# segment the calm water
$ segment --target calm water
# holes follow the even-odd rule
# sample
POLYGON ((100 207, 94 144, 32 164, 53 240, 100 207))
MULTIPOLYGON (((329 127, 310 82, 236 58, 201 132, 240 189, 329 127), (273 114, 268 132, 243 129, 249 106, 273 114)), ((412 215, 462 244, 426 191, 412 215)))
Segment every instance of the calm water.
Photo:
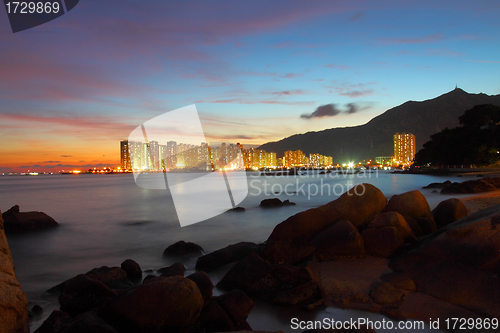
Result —
MULTIPOLYGON (((35 330, 57 305, 57 300, 41 297, 45 290, 67 279, 100 266, 119 266, 123 260, 130 258, 138 262, 143 269, 156 269, 174 263, 162 257, 163 250, 172 243, 181 240, 194 242, 202 246, 207 253, 240 241, 262 242, 266 240, 274 226, 297 212, 321 205, 337 198, 340 193, 358 183, 370 183, 380 188, 387 197, 416 189, 433 182, 441 182, 445 180, 462 181, 467 178, 429 176, 425 175, 398 175, 381 173, 374 174, 339 176, 325 175, 285 177, 248 176, 249 194, 239 206, 247 208, 244 213, 228 212, 200 223, 180 228, 172 198, 167 190, 145 190, 136 186, 132 174, 106 175, 58 175, 30 177, 26 176, 0 176, 0 208, 3 212, 17 203, 23 211, 43 211, 60 223, 60 228, 24 235, 9 235, 8 241, 12 252, 17 276, 30 301, 41 305, 44 309, 44 316, 33 321, 31 331, 35 330), (272 197, 288 199, 298 205, 264 210, 258 207, 261 200, 267 197, 266 193, 272 197), (286 184, 292 184, 287 187, 288 195, 283 192, 286 184)), ((382 318, 375 314, 368 314, 350 310, 329 309, 315 313, 307 313, 297 310, 278 308, 258 302, 258 306, 247 319, 254 329, 290 331, 290 318, 295 317, 307 319, 333 317, 346 319, 363 315, 372 318, 382 318)), ((447 197, 422 189, 432 208, 447 197)), ((220 280, 224 270, 210 274, 214 284, 220 280)), ((190 270, 194 269, 195 259, 184 263, 190 270)), ((196 202, 192 202, 192 209, 196 209, 196 202)), ((180 183, 185 175, 179 174, 180 183)))

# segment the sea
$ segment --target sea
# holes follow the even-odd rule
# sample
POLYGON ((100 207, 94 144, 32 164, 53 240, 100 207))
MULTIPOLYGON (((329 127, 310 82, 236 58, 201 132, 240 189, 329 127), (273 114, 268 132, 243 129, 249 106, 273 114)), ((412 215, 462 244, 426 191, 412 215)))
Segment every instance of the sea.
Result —
MULTIPOLYGON (((30 303, 29 308, 38 303, 44 310, 43 314, 33 318, 30 323, 32 333, 58 307, 57 298, 47 295, 46 290, 70 278, 101 266, 119 266, 125 259, 132 259, 139 263, 142 269, 155 271, 177 261, 161 256, 166 247, 181 240, 197 243, 208 253, 226 246, 243 241, 260 243, 266 240, 276 225, 298 212, 322 205, 335 199, 356 184, 369 183, 379 188, 387 197, 413 190, 420 190, 426 197, 432 210, 440 201, 450 198, 430 189, 421 189, 428 183, 448 181, 464 181, 469 177, 404 174, 396 174, 385 171, 364 172, 356 174, 337 173, 321 174, 317 171, 311 171, 295 176, 267 176, 256 173, 241 173, 240 177, 247 178, 248 193, 245 199, 236 205, 246 208, 244 212, 228 211, 201 222, 181 227, 177 215, 172 195, 168 189, 151 190, 137 186, 132 174, 86 174, 23 176, 0 176, 0 210, 5 211, 17 203, 22 211, 43 211, 55 219, 61 226, 49 230, 17 235, 7 235, 15 266, 17 277, 30 303), (296 203, 296 205, 269 209, 258 207, 261 200, 275 197, 296 203)), ((309 312, 298 309, 274 306, 255 299, 256 306, 247 320, 254 330, 302 332, 291 327, 292 318, 299 320, 321 320, 325 318, 344 320, 363 317, 374 321, 388 319, 378 314, 354 310, 344 310, 332 307, 309 312)), ((215 286, 230 266, 226 266, 209 274, 215 286)), ((182 261, 187 268, 186 275, 194 273, 196 258, 189 258, 182 261)), ((178 173, 176 183, 181 184, 193 175, 178 173)), ((187 209, 197 210, 198 199, 192 201, 187 209)), ((428 328, 420 332, 437 332, 428 328)), ((379 328, 376 332, 391 332, 379 328)), ((222 294, 216 287, 214 294, 222 294)))

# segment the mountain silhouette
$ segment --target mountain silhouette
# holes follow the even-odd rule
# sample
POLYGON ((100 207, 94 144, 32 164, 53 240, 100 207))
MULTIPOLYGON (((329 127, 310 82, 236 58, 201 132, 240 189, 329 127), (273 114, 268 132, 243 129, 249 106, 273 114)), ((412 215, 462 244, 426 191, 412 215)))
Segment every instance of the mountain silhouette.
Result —
POLYGON ((409 101, 388 110, 363 125, 351 127, 334 128, 321 131, 293 135, 279 141, 264 143, 259 149, 276 152, 278 156, 282 156, 285 150, 302 150, 305 154, 316 153, 333 157, 334 163, 344 163, 350 161, 358 161, 368 159, 373 159, 378 156, 393 156, 393 134, 397 132, 409 132, 414 134, 416 138, 417 151, 421 149, 423 144, 429 140, 430 136, 446 128, 453 128, 459 125, 458 117, 473 106, 481 104, 491 104, 500 106, 500 95, 470 94, 459 88, 451 91, 433 99, 418 102, 414 101, 409 101))

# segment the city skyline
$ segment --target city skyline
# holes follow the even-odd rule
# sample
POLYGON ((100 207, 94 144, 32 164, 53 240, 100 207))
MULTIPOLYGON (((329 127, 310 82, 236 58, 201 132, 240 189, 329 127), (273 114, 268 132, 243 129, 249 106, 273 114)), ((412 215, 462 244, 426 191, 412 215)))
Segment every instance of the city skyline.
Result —
POLYGON ((422 101, 452 90, 456 85, 471 93, 500 94, 500 84, 495 74, 500 70, 499 2, 495 1, 467 2, 452 1, 407 3, 398 1, 370 2, 310 1, 233 3, 217 2, 168 3, 150 0, 147 5, 137 1, 84 1, 66 15, 38 27, 12 34, 5 11, 0 11, 0 120, 2 136, 0 172, 16 172, 34 169, 44 171, 117 165, 116 142, 126 137, 131 130, 146 120, 187 105, 196 104, 207 141, 226 141, 255 146, 292 135, 331 128, 361 125, 391 108, 410 100, 422 101))

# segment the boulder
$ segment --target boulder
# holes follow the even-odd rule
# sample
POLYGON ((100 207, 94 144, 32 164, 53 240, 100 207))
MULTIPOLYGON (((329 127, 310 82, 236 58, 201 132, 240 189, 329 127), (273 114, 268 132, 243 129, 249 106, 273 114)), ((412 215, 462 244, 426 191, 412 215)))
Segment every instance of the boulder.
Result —
POLYGON ((450 198, 452 199, 445 200, 439 203, 437 207, 432 211, 437 226, 441 227, 447 225, 460 219, 468 215, 468 211, 466 207, 461 200, 454 198, 450 198))
POLYGON ((133 284, 128 278, 126 271, 119 267, 115 267, 102 266, 102 267, 93 269, 84 275, 93 280, 99 281, 103 283, 111 289, 127 289, 133 286, 133 284))
POLYGON ((5 332, 29 332, 28 321, 28 301, 26 295, 23 291, 16 277, 12 257, 4 230, 4 222, 0 214, 0 314, 0 331, 5 332))
POLYGON ((416 240, 416 236, 412 229, 408 224, 404 217, 400 214, 394 211, 389 211, 378 215, 369 223, 368 228, 376 229, 386 227, 396 227, 406 242, 412 242, 416 240))
POLYGON ((319 261, 326 261, 341 258, 361 258, 365 256, 365 249, 362 237, 359 233, 357 228, 352 225, 349 221, 341 220, 318 234, 311 242, 315 249, 314 252, 314 257, 319 261))
POLYGON ((172 266, 164 267, 159 269, 158 272, 161 273, 161 276, 184 276, 185 271, 185 267, 183 263, 178 262, 171 265, 172 266))
POLYGON ((405 294, 403 290, 395 288, 391 283, 387 282, 383 282, 377 285, 372 288, 369 295, 375 303, 382 305, 390 305, 396 307, 400 305, 403 300, 404 294, 405 294))
POLYGON ((116 292, 107 287, 104 283, 90 278, 82 274, 80 274, 74 278, 67 280, 59 297, 60 309, 74 316, 78 315, 85 312, 101 306, 114 296, 116 295, 116 292))
POLYGON ((383 193, 377 188, 371 184, 363 183, 355 186, 337 199, 320 207, 319 207, 327 216, 330 222, 340 219, 347 220, 359 229, 365 226, 377 215, 385 211, 387 206, 387 200, 383 193))
POLYGON ((233 262, 241 260, 247 256, 251 253, 255 253, 260 252, 261 246, 257 244, 249 242, 240 242, 215 251, 205 255, 198 258, 196 264, 196 269, 199 270, 209 271, 233 262))
POLYGON ((169 246, 164 250, 163 255, 168 257, 187 256, 199 256, 204 254, 203 248, 200 246, 194 243, 181 240, 169 246))
POLYGON ((287 264, 281 265, 274 265, 254 253, 252 253, 234 266, 228 271, 217 285, 221 289, 226 290, 239 289, 249 294, 258 296, 264 299, 271 300, 281 293, 285 291, 311 281, 311 276, 306 268, 298 268, 287 264))
POLYGON ((191 328, 189 332, 229 332, 235 331, 235 327, 232 321, 229 316, 219 304, 215 301, 211 300, 202 310, 195 325, 191 328))
POLYGON ((136 281, 141 279, 142 277, 142 270, 138 263, 133 260, 129 259, 128 259, 121 263, 121 269, 125 271, 127 275, 128 278, 132 281, 136 281))
POLYGON ((155 279, 146 284, 142 284, 119 295, 108 302, 100 311, 100 315, 120 331, 147 332, 145 331, 182 332, 195 324, 202 310, 204 303, 203 297, 195 282, 181 276, 172 276, 155 279))
POLYGON ((426 199, 420 191, 412 191, 401 194, 393 196, 389 201, 387 207, 387 211, 395 211, 402 215, 406 220, 406 217, 411 217, 417 219, 421 218, 425 218, 433 220, 433 216, 428 203, 426 199))
POLYGON ((68 327, 69 327, 73 320, 73 317, 64 311, 54 310, 50 315, 34 333, 61 333, 68 327))
POLYGON ((232 321, 235 327, 239 325, 244 322, 254 307, 254 303, 243 291, 239 290, 233 290, 213 299, 222 307, 232 321))
POLYGON ((210 278, 205 272, 201 271, 200 271, 187 276, 187 278, 195 282, 198 287, 199 288, 204 300, 204 304, 207 305, 207 303, 211 300, 213 293, 214 286, 210 279, 210 278))
POLYGON ((75 318, 73 322, 64 330, 64 333, 87 333, 91 332, 104 333, 118 333, 118 331, 101 318, 98 315, 95 311, 90 311, 82 314, 75 318))
POLYGON ((354 187, 335 200, 320 207, 301 212, 287 219, 276 226, 267 241, 263 256, 271 262, 278 264, 288 263, 291 264, 297 263, 311 255, 314 251, 314 246, 310 244, 311 240, 322 231, 335 223, 339 220, 346 220, 352 223, 355 227, 359 228, 367 224, 378 214, 386 210, 387 200, 381 191, 372 185, 368 184, 359 184, 354 187))
POLYGON ((393 259, 390 264, 391 269, 409 276, 415 283, 417 291, 471 311, 486 317, 500 317, 500 232, 500 204, 475 213, 442 228, 421 240, 418 247, 400 257, 393 259))
POLYGON ((396 254, 399 249, 403 246, 404 242, 404 238, 398 228, 393 226, 386 226, 388 227, 372 228, 368 228, 363 231, 361 235, 362 235, 367 253, 373 256, 385 258, 389 258, 396 254))
POLYGON ((58 224, 53 218, 42 212, 20 212, 18 205, 15 205, 9 209, 9 210, 2 214, 4 221, 4 225, 5 233, 21 233, 34 231, 41 230, 49 228, 57 227, 58 224))

